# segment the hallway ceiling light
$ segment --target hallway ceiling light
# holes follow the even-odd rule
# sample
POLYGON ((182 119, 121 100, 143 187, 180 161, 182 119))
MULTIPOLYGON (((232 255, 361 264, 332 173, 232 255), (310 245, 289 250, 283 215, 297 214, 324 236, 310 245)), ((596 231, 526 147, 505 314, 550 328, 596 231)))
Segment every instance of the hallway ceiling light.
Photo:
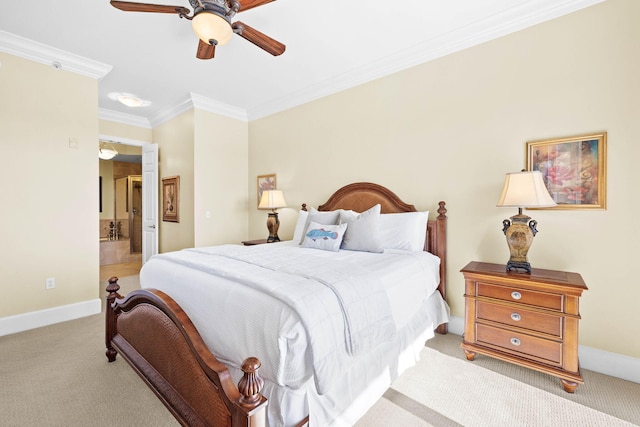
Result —
POLYGON ((105 143, 104 142, 100 142, 99 151, 99 158, 105 160, 110 160, 114 158, 118 153, 113 147, 114 146, 110 146, 110 148, 107 148, 105 143))
POLYGON ((142 107, 146 106, 151 105, 151 102, 140 98, 133 94, 127 93, 116 92, 112 92, 107 96, 111 99, 119 102, 126 106, 134 108, 138 107, 142 107))

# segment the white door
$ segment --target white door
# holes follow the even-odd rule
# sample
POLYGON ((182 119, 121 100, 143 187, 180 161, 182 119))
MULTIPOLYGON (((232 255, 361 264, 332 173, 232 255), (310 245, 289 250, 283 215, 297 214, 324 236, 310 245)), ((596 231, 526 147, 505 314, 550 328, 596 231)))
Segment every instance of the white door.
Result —
POLYGON ((143 194, 142 207, 142 213, 143 217, 142 226, 142 260, 143 264, 153 255, 158 253, 158 150, 157 144, 150 143, 142 145, 142 165, 143 185, 142 190, 143 194))

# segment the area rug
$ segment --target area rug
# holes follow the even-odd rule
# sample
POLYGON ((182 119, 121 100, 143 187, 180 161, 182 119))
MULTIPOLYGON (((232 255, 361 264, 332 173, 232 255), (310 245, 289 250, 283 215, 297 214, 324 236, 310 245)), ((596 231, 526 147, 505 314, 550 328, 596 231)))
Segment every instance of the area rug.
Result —
POLYGON ((561 397, 478 366, 471 362, 450 357, 426 346, 421 355, 421 359, 416 366, 406 371, 364 417, 357 423, 358 427, 397 426, 476 426, 480 427, 519 426, 635 426, 630 423, 574 402, 567 398, 561 397))

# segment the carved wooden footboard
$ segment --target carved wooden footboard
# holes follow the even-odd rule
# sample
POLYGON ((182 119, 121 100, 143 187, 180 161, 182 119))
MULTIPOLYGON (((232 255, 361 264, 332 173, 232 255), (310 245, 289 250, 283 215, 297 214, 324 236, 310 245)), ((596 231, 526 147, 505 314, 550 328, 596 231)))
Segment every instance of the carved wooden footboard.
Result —
POLYGON ((181 424, 187 426, 264 427, 267 401, 260 393, 264 382, 257 373, 260 363, 256 357, 245 359, 242 368, 244 375, 236 388, 228 370, 208 349, 189 318, 175 301, 161 291, 155 290, 136 290, 123 299, 118 293, 117 276, 109 280, 106 313, 106 354, 109 361, 114 362, 118 353, 126 360, 155 393, 181 424))

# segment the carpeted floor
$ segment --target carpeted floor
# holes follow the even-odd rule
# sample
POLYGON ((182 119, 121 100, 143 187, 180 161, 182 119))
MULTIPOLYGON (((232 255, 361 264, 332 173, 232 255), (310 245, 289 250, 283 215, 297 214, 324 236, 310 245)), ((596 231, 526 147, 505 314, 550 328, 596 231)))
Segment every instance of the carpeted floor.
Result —
MULTIPOLYGON (((358 423, 356 427, 392 425, 398 414, 405 416, 413 415, 415 426, 529 426, 633 426, 634 424, 576 402, 571 396, 554 394, 470 362, 446 355, 428 346, 422 352, 420 362, 400 377, 386 393, 384 397, 358 423)), ((629 416, 640 412, 637 394, 626 399, 630 407, 629 416)), ((615 402, 616 410, 625 410, 623 402, 615 402)), ((636 385, 636 394, 640 389, 640 385, 636 385)))
MULTIPOLYGON (((558 379, 486 357, 478 356, 474 362, 467 361, 459 347, 461 337, 449 333, 429 341, 419 364, 405 373, 373 408, 358 422, 357 427, 420 426, 590 426, 613 426, 640 425, 640 385, 589 371, 582 371, 586 382, 572 395, 564 392, 558 379)), ((101 314, 0 338, 0 426, 178 426, 169 412, 123 360, 108 364, 104 352, 104 320, 101 314)), ((137 276, 120 279, 123 294, 137 287, 137 276)))

